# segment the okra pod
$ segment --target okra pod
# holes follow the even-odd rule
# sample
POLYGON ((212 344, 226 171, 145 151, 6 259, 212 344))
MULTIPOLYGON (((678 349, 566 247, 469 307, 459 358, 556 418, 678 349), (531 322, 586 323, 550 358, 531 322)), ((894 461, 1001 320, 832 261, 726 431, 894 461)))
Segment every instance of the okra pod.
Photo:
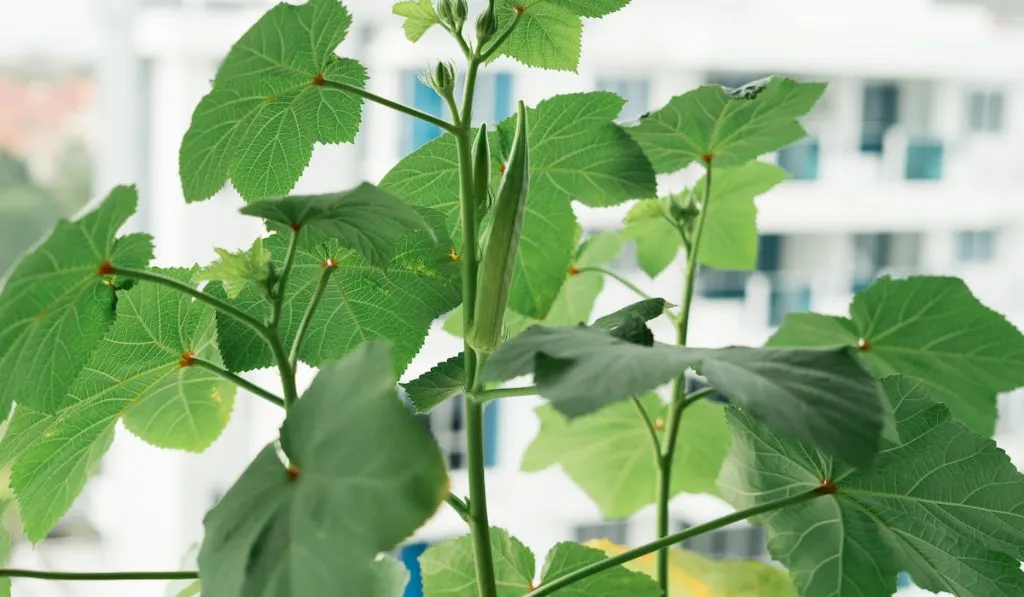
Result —
POLYGON ((490 187, 489 187, 491 171, 490 156, 486 127, 484 123, 480 128, 473 149, 473 187, 476 204, 477 225, 479 226, 490 207, 490 187))
POLYGON ((503 337, 503 319, 507 304, 525 211, 526 200, 529 188, 529 169, 526 107, 520 100, 518 107, 518 117, 516 130, 508 162, 496 196, 489 236, 480 265, 476 298, 475 321, 468 337, 470 346, 481 352, 491 353, 500 345, 503 337))

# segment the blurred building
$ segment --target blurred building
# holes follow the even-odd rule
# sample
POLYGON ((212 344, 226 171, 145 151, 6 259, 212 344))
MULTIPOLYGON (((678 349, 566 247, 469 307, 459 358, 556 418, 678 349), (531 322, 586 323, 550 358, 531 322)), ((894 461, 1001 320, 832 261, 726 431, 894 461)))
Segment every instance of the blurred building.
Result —
MULTIPOLYGON (((531 104, 553 94, 594 89, 614 90, 629 100, 622 119, 629 120, 704 82, 734 86, 771 73, 830 82, 826 96, 805 122, 809 138, 770 157, 789 172, 792 180, 759 201, 761 242, 758 272, 703 272, 691 338, 700 346, 763 342, 788 311, 845 313, 853 293, 879 274, 944 273, 964 277, 981 300, 1024 325, 1024 271, 1013 260, 1024 252, 1024 168, 1024 10, 1017 1, 866 0, 825 2, 773 0, 633 0, 633 5, 601 22, 587 22, 580 74, 546 72, 499 60, 482 78, 479 116, 487 121, 506 117, 519 97, 531 104)), ((260 231, 259 222, 236 215, 241 201, 227 188, 213 201, 185 207, 178 178, 177 147, 226 50, 272 3, 254 0, 94 0, 102 28, 96 37, 97 195, 119 182, 138 182, 143 201, 133 227, 155 234, 160 266, 211 261, 213 245, 234 249, 248 245, 260 231)), ((173 568, 188 546, 201 538, 201 518, 276 430, 281 414, 243 396, 225 436, 204 456, 159 451, 122 432, 88 491, 89 518, 99 537, 16 554, 19 563, 70 568, 173 568)), ((558 469, 528 476, 518 472, 521 456, 539 426, 532 412, 540 400, 502 401, 491 414, 489 491, 493 524, 509 527, 540 556, 557 540, 603 537, 634 545, 653 538, 654 512, 648 507, 627 521, 605 521, 590 500, 558 469)), ((370 69, 370 90, 442 115, 442 102, 416 80, 429 59, 457 58, 457 48, 436 31, 415 47, 407 41, 385 0, 346 0, 357 20, 339 53, 359 59, 370 69)), ((400 157, 434 137, 438 131, 377 105, 368 104, 357 144, 319 148, 298 190, 324 192, 380 179, 400 157)), ((456 491, 465 494, 462 418, 456 403, 432 413, 429 423, 448 454, 456 491)), ((688 547, 719 557, 767 557, 761 531, 742 524, 688 547)), ((673 299, 680 291, 682 269, 673 266, 653 282, 643 277, 628 249, 615 263, 616 270, 653 294, 673 299)), ((159 595, 160 585, 77 585, 71 593, 43 583, 25 583, 32 595, 159 595)), ((700 523, 729 511, 724 503, 708 496, 685 496, 672 502, 676 527, 700 523)), ((446 508, 401 553, 410 564, 427 544, 466 533, 464 524, 446 508)), ((460 342, 437 328, 407 375, 411 378, 460 350, 460 342)), ((1004 404, 999 441, 1019 457, 1024 406, 1004 404)), ((588 234, 617 227, 627 208, 577 210, 588 234)), ((598 304, 598 314, 632 302, 635 297, 609 280, 598 304)), ((665 178, 663 191, 676 191, 696 178, 693 171, 665 178)), ((273 375, 258 376, 269 387, 273 375)))

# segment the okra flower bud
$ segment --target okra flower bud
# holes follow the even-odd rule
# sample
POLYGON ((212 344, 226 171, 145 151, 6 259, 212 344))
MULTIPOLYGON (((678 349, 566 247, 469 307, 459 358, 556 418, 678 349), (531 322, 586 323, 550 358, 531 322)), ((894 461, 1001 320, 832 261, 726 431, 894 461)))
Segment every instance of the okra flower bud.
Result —
POLYGON ((498 28, 498 22, 492 6, 488 6, 479 16, 476 23, 476 30, 478 43, 481 47, 494 36, 498 28))
POLYGON ((455 30, 455 11, 454 0, 438 0, 436 11, 441 22, 444 26, 455 30))
POLYGON ((442 97, 446 97, 454 92, 455 84, 455 67, 452 63, 439 62, 433 69, 425 72, 420 78, 424 84, 438 92, 442 97))
POLYGON ((475 320, 467 338, 471 347, 483 352, 493 352, 501 343, 503 336, 503 319, 506 308, 520 238, 529 186, 529 167, 527 129, 527 113, 524 103, 520 101, 518 107, 518 121, 510 155, 495 201, 489 236, 480 265, 476 298, 476 309, 475 320))

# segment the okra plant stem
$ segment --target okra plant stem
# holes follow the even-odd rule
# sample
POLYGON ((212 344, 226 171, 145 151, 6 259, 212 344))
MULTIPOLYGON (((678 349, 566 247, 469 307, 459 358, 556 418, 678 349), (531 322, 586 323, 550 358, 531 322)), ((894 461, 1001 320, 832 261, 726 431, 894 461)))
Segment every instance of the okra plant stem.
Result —
MULTIPOLYGON (((671 479, 675 448, 678 440, 678 429, 683 412, 688 404, 686 393, 686 378, 684 372, 674 381, 672 402, 670 406, 657 478, 657 537, 666 537, 669 532, 669 504, 671 497, 671 479)), ((698 263, 699 249, 711 195, 712 168, 710 161, 706 161, 706 168, 704 200, 698 215, 692 241, 688 249, 682 304, 677 329, 677 341, 680 346, 686 346, 688 339, 688 330, 698 263)), ((663 594, 668 595, 668 548, 657 551, 657 579, 663 594)))

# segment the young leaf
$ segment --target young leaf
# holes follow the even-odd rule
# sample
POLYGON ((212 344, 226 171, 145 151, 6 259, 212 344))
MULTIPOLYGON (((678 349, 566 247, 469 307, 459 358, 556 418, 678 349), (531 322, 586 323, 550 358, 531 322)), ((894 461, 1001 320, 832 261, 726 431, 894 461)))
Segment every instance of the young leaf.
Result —
MULTIPOLYGON (((619 565, 581 580, 555 593, 562 597, 660 597, 662 593, 657 583, 650 577, 642 573, 631 571, 619 565)), ((575 543, 563 542, 555 545, 548 554, 542 572, 542 585, 550 582, 584 567, 606 559, 603 551, 575 543)))
POLYGON ((393 14, 405 18, 402 25, 408 40, 416 42, 433 26, 441 23, 434 6, 432 0, 406 0, 395 4, 392 8, 393 14))
POLYGON ((595 320, 591 326, 596 329, 604 330, 613 336, 633 343, 648 346, 653 346, 654 342, 653 332, 646 326, 647 322, 664 314, 667 303, 664 299, 652 298, 635 303, 608 315, 595 320))
POLYGON ((806 133, 796 119, 808 113, 824 92, 826 85, 817 83, 800 83, 788 78, 774 77, 761 92, 751 99, 734 99, 719 85, 703 86, 674 98, 663 108, 642 118, 640 124, 627 130, 641 145, 658 173, 676 172, 694 162, 712 161, 716 167, 736 166, 786 146, 804 137, 806 133))
MULTIPOLYGON (((575 219, 570 204, 574 198, 592 206, 610 206, 635 198, 655 196, 656 178, 640 147, 613 122, 625 102, 613 94, 599 92, 556 96, 542 102, 529 112, 531 184, 510 298, 510 309, 536 319, 544 319, 569 272, 574 243, 575 219)), ((411 204, 432 207, 443 212, 457 250, 462 248, 459 221, 457 152, 454 136, 444 135, 406 157, 381 180, 381 186, 411 204)), ((495 173, 500 172, 501 160, 509 151, 515 124, 514 117, 500 123, 491 139, 495 173)))
MULTIPOLYGON (((82 488, 94 463, 105 453, 117 420, 124 416, 126 426, 144 440, 159 447, 201 451, 211 445, 227 424, 233 403, 234 387, 206 370, 186 365, 186 359, 201 358, 217 364, 220 360, 215 341, 215 322, 213 309, 169 288, 142 282, 120 296, 117 307, 117 319, 70 390, 65 404, 53 415, 38 414, 20 404, 11 423, 13 434, 0 442, 0 451, 5 461, 13 459, 11 485, 19 501, 26 532, 31 540, 41 540, 69 507, 82 488)), ((195 270, 164 270, 163 274, 187 283, 195 270)))
POLYGON ((132 235, 115 241, 115 233, 135 211, 138 198, 134 187, 122 186, 114 189, 99 207, 76 222, 60 221, 51 235, 14 268, 0 293, 0 400, 0 411, 6 416, 14 399, 40 412, 54 412, 65 402, 68 389, 113 321, 117 292, 107 276, 111 267, 144 267, 153 255, 148 236, 132 235))
POLYGON ((858 356, 876 377, 898 373, 923 379, 929 395, 946 405, 955 417, 977 433, 990 437, 994 430, 996 417, 996 394, 1024 386, 1024 335, 1001 315, 981 304, 962 281, 956 278, 920 276, 899 280, 885 276, 857 295, 851 304, 851 319, 810 314, 790 314, 768 344, 772 346, 859 346, 858 356))
POLYGON ((550 400, 558 411, 571 418, 587 414, 613 402, 624 400, 665 384, 690 368, 696 368, 733 404, 778 429, 813 443, 855 465, 868 465, 877 451, 886 416, 877 382, 859 365, 849 349, 760 349, 750 348, 698 349, 657 344, 651 347, 630 343, 593 328, 547 328, 535 325, 498 349, 484 365, 483 381, 501 381, 532 373, 540 395, 550 400))
POLYGON ((653 279, 674 261, 682 244, 681 231, 665 216, 660 199, 646 199, 636 203, 626 216, 623 235, 635 242, 638 264, 653 279))
MULTIPOLYGON (((579 418, 568 420, 548 404, 536 410, 541 423, 540 431, 524 455, 522 469, 527 472, 535 472, 557 465, 596 503, 606 518, 615 519, 627 518, 646 505, 653 503, 657 470, 648 429, 632 403, 620 402, 579 418)), ((678 430, 684 440, 677 442, 673 466, 671 496, 682 492, 718 494, 716 481, 729 445, 729 434, 721 406, 702 401, 688 407, 678 430)), ((667 408, 656 394, 648 393, 639 399, 651 421, 666 420, 667 408)), ((659 439, 663 439, 663 431, 658 431, 659 439)))
POLYGON ((463 392, 465 380, 464 355, 460 354, 436 365, 429 371, 416 379, 403 385, 410 401, 418 413, 425 414, 450 398, 463 392))
MULTIPOLYGON (((786 179, 786 172, 777 166, 756 161, 732 168, 714 169, 711 188, 711 199, 705 219, 705 227, 698 252, 698 260, 701 264, 719 269, 736 270, 754 270, 757 266, 758 233, 756 221, 757 213, 754 198, 767 192, 786 179)), ((705 205, 703 177, 694 187, 699 204, 705 205)))
POLYGON ((342 586, 351 595, 371 595, 382 585, 376 554, 393 549, 433 515, 448 492, 448 480, 440 451, 428 432, 398 399, 390 352, 387 344, 376 340, 356 348, 343 360, 325 365, 303 397, 290 410, 281 431, 280 445, 290 464, 282 464, 273 444, 266 446, 205 520, 206 536, 198 559, 203 592, 224 597, 247 597, 268 592, 285 595, 329 595, 342 586))
POLYGON ((367 78, 366 69, 355 60, 338 57, 333 51, 345 38, 352 19, 348 10, 337 0, 310 0, 301 6, 281 3, 268 10, 233 46, 217 72, 211 91, 200 101, 181 145, 179 167, 186 202, 203 201, 218 192, 229 178, 244 200, 252 200, 286 195, 294 187, 308 163, 315 143, 333 144, 353 141, 361 123, 362 98, 329 84, 333 82, 362 88, 367 78))
MULTIPOLYGON (((431 546, 420 557, 423 580, 423 597, 478 597, 473 541, 470 534, 431 546)), ((493 527, 490 531, 490 540, 494 562, 495 579, 502 597, 523 596, 531 589, 535 573, 535 562, 533 554, 517 539, 503 529, 493 527)))
POLYGON ((433 233, 420 213, 392 195, 370 184, 364 183, 347 192, 308 196, 292 196, 281 199, 255 202, 242 208, 241 213, 285 225, 295 230, 312 229, 338 241, 345 247, 354 249, 375 267, 384 268, 391 262, 399 241, 410 233, 421 230, 433 233))
POLYGON ((930 400, 921 381, 899 377, 885 378, 885 391, 895 410, 901 443, 893 444, 880 454, 871 470, 855 470, 796 440, 779 436, 736 410, 729 413, 734 444, 719 484, 735 508, 746 508, 820 486, 823 479, 832 481, 837 493, 765 515, 761 521, 768 531, 770 553, 790 570, 803 596, 834 595, 838 597, 893 594, 898 572, 907 571, 919 587, 934 592, 945 591, 963 597, 1024 594, 1024 573, 1020 569, 1024 540, 1024 479, 999 447, 953 420, 945 407, 930 400))
POLYGON ((213 249, 220 257, 201 270, 198 275, 198 281, 214 281, 221 282, 229 298, 235 298, 246 288, 250 286, 262 291, 266 286, 270 276, 270 252, 264 249, 262 239, 257 239, 251 249, 232 252, 218 248, 213 249))
MULTIPOLYGON (((282 311, 281 333, 286 344, 292 342, 326 264, 335 264, 336 268, 312 321, 300 354, 301 360, 313 366, 343 356, 367 339, 383 338, 393 343, 396 368, 401 372, 419 351, 433 321, 460 303, 460 264, 452 262, 448 254, 448 244, 438 214, 422 210, 432 228, 432 233, 418 232, 404 238, 398 245, 395 256, 386 270, 375 269, 354 250, 343 248, 336 239, 312 228, 303 230, 282 311)), ((218 328, 221 348, 227 367, 233 371, 246 371, 274 365, 273 355, 262 339, 246 326, 227 316, 218 315, 218 328)), ((231 303, 262 321, 270 317, 270 306, 258 292, 247 290, 231 303)), ((289 231, 281 231, 264 241, 276 264, 282 264, 287 251, 289 231)))
MULTIPOLYGON (((756 561, 715 561, 696 552, 683 549, 670 549, 669 554, 669 594, 674 596, 741 597, 797 597, 796 589, 785 570, 768 563, 756 561)), ((644 573, 656 578, 656 554, 648 554, 625 564, 626 568, 644 573)), ((623 553, 628 549, 605 540, 587 541, 586 546, 601 549, 609 558, 623 553)))

